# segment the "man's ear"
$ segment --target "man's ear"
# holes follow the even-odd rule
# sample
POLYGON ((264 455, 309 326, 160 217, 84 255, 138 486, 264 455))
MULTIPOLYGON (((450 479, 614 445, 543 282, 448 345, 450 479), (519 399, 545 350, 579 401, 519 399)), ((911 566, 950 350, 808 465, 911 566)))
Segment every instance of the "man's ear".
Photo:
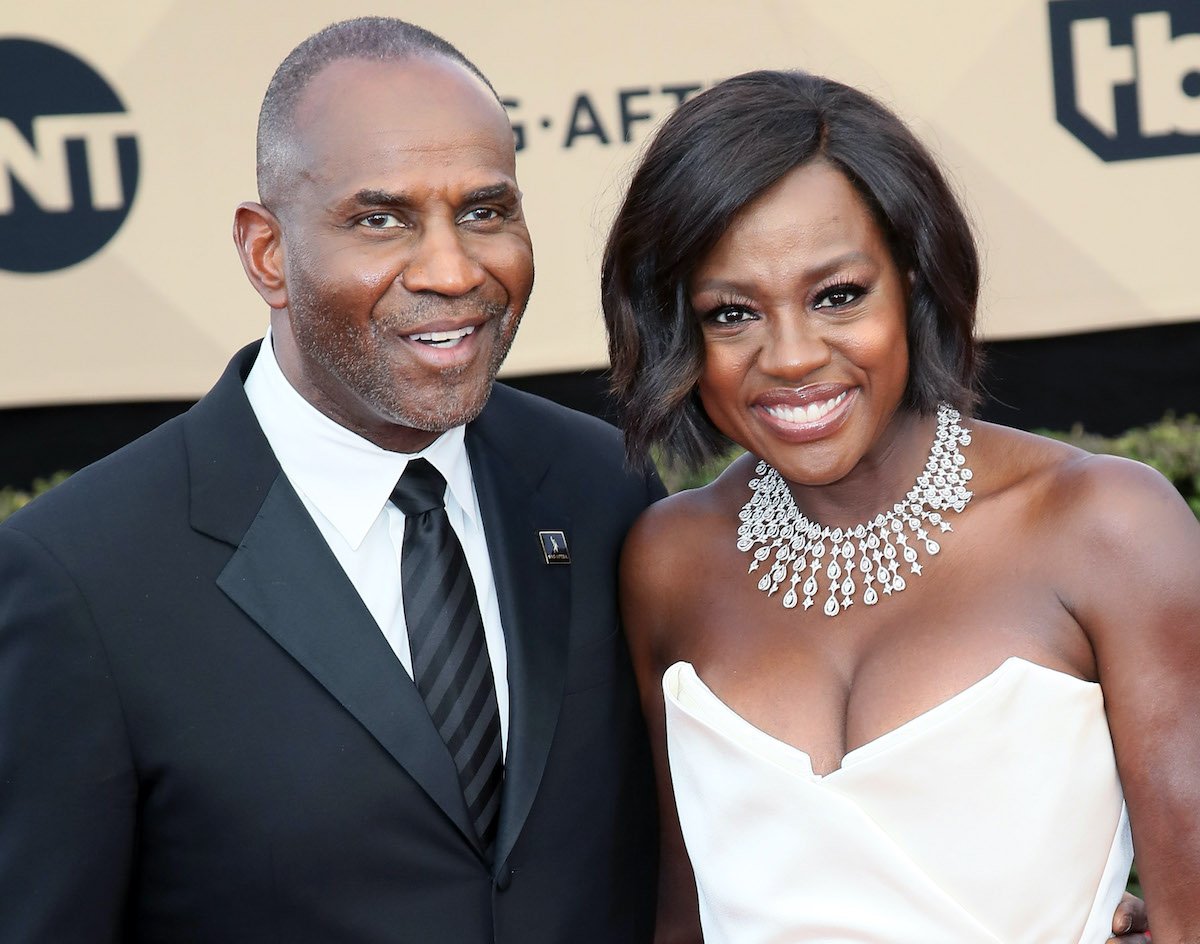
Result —
POLYGON ((236 208, 233 226, 233 238, 245 272, 250 282, 269 306, 277 310, 287 307, 287 294, 283 263, 282 231, 278 218, 269 210, 257 202, 243 202, 236 208))

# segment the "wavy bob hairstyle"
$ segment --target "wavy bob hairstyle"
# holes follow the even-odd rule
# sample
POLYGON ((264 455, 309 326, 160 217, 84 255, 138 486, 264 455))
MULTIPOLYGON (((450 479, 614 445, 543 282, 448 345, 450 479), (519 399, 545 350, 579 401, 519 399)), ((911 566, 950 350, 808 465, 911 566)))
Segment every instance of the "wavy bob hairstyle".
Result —
POLYGON ((980 266, 969 223, 934 158, 898 118, 868 94, 826 78, 798 71, 756 71, 728 79, 681 105, 665 122, 647 147, 609 234, 602 266, 601 287, 615 394, 631 459, 645 461, 650 446, 660 442, 673 460, 695 466, 723 452, 730 444, 705 414, 696 391, 705 361, 700 320, 688 302, 688 280, 740 211, 795 168, 820 159, 839 169, 855 188, 883 233, 899 271, 909 275, 908 319, 909 375, 903 406, 927 415, 943 400, 967 413, 975 403, 979 357, 974 332, 980 266))

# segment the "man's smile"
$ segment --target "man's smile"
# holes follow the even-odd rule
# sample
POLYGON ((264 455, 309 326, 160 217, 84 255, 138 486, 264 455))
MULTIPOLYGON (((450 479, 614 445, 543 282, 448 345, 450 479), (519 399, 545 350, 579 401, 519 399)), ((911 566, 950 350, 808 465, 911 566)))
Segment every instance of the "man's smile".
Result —
POLYGON ((474 325, 454 330, 425 332, 408 335, 410 339, 441 348, 452 348, 456 346, 466 337, 472 334, 476 330, 474 325))

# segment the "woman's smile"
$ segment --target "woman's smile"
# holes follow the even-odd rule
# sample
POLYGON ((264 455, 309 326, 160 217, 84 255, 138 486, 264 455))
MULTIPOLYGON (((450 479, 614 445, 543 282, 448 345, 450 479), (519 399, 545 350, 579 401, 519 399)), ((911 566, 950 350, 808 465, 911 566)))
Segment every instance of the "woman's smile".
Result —
POLYGON ((830 396, 829 385, 816 385, 792 390, 772 390, 758 397, 753 405, 763 421, 772 427, 779 438, 794 442, 808 442, 823 438, 836 432, 849 414, 858 388, 844 388, 830 396))

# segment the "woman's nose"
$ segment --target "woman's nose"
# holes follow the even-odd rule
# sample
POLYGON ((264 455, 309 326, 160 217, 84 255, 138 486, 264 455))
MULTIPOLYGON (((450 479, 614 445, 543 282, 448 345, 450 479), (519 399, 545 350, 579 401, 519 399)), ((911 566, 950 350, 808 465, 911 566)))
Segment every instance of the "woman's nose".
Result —
POLYGON ((765 373, 789 380, 800 379, 830 362, 831 350, 827 340, 802 314, 789 313, 772 319, 771 329, 766 335, 758 359, 759 368, 765 373))

